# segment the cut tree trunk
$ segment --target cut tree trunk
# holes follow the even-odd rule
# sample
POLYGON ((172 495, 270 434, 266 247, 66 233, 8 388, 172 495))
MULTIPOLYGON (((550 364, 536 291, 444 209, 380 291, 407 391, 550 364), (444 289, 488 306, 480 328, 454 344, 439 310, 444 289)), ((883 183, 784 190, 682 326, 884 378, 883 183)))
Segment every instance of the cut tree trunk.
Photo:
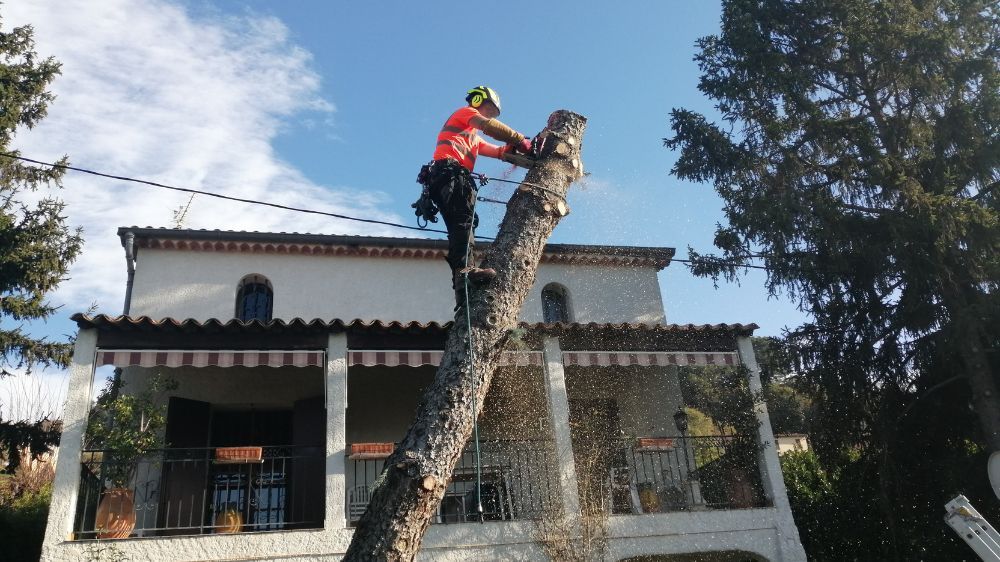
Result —
POLYGON ((581 147, 586 118, 562 109, 553 113, 541 135, 539 158, 509 202, 496 239, 485 252, 482 266, 496 269, 497 278, 481 288, 470 284, 470 310, 475 364, 470 366, 464 307, 457 311, 436 376, 421 400, 414 421, 399 446, 387 460, 367 509, 357 526, 345 559, 351 561, 374 560, 411 561, 420 548, 424 532, 437 512, 452 473, 473 430, 473 422, 479 413, 510 333, 517 325, 521 308, 533 283, 542 251, 554 227, 568 211, 564 199, 571 183, 582 176, 581 147))

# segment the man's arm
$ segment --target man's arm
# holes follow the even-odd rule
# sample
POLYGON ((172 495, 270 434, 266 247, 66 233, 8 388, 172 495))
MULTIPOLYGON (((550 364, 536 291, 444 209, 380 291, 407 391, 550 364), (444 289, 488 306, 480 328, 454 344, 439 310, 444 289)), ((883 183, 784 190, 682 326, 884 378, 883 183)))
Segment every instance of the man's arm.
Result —
POLYGON ((470 125, 481 130, 487 135, 496 140, 509 144, 517 144, 524 140, 525 136, 517 132, 505 124, 496 119, 487 119, 481 115, 475 115, 470 118, 470 125))
POLYGON ((503 155, 510 150, 511 145, 499 146, 484 141, 479 144, 479 154, 497 159, 501 159, 503 155))

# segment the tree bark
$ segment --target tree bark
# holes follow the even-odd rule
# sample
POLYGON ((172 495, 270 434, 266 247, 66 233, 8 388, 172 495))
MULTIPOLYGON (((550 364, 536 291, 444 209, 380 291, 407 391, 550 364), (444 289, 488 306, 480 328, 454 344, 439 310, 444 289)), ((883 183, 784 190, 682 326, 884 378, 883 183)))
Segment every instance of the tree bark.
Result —
POLYGON ((542 133, 538 160, 510 200, 496 239, 486 250, 482 266, 495 268, 498 277, 483 287, 470 286, 470 312, 475 364, 471 366, 464 306, 457 311, 437 374, 418 406, 415 419, 401 443, 387 461, 366 510, 358 525, 344 560, 353 561, 371 560, 412 561, 420 547, 423 536, 444 495, 448 482, 470 436, 511 331, 516 327, 523 302, 532 286, 544 246, 556 224, 568 211, 564 199, 571 183, 582 176, 581 149, 586 118, 561 109, 553 113, 542 133))
POLYGON ((970 388, 973 407, 977 415, 984 440, 991 451, 1000 451, 1000 393, 986 352, 987 346, 983 343, 987 341, 977 308, 970 305, 970 299, 965 296, 962 288, 946 281, 943 285, 943 301, 950 314, 952 338, 960 358, 962 371, 970 388))

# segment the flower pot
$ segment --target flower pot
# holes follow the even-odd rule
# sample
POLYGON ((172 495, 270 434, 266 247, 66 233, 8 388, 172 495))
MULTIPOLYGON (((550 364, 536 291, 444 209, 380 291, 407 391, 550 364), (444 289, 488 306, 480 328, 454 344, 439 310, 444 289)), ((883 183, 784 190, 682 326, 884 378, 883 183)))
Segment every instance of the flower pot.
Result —
POLYGON ((113 488, 104 492, 96 514, 95 527, 98 531, 97 536, 101 539, 122 539, 130 536, 137 520, 134 505, 134 490, 122 488, 113 488))
POLYGON ((659 450, 674 449, 674 439, 670 438, 643 438, 641 437, 637 439, 637 449, 654 450, 659 450))
POLYGON ((215 449, 215 463, 224 464, 257 463, 262 462, 262 447, 223 447, 215 449))
POLYGON ((351 444, 350 451, 350 459, 380 459, 385 458, 391 455, 395 446, 391 441, 387 443, 357 443, 351 444))
POLYGON ((238 510, 230 508, 219 512, 214 521, 215 528, 215 532, 219 533, 228 534, 237 533, 241 531, 243 522, 242 515, 238 510))
POLYGON ((639 494, 640 502, 643 513, 659 513, 661 510, 661 502, 656 490, 651 487, 645 487, 639 490, 639 494))

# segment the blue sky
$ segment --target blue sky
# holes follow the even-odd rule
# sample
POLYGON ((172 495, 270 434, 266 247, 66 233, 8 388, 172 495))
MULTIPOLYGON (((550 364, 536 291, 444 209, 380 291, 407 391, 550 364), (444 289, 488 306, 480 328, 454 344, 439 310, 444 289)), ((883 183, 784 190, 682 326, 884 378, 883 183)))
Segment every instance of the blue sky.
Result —
MULTIPOLYGON (((0 6, 4 28, 32 23, 38 52, 61 60, 64 72, 51 87, 57 97, 40 126, 18 134, 13 145, 27 156, 50 162, 67 153, 73 164, 102 171, 238 196, 410 224, 415 220, 409 206, 418 194, 416 170, 431 157, 438 128, 474 85, 487 84, 501 92, 504 122, 527 134, 536 134, 554 109, 571 109, 589 118, 582 157, 590 178, 570 189, 571 214, 554 230, 553 243, 671 246, 684 258, 687 246, 709 251, 723 205, 710 186, 681 182, 668 174, 676 156, 662 146, 673 106, 714 114, 712 104, 697 91, 696 38, 717 32, 720 13, 716 1, 550 2, 458 3, 220 0, 201 2, 174 0, 69 0, 57 11, 44 0, 25 0, 0 6)), ((124 224, 171 226, 172 211, 188 202, 185 195, 71 173, 58 195, 66 201, 69 222, 84 229, 85 251, 51 301, 63 307, 51 322, 30 326, 33 332, 60 337, 75 330, 67 316, 95 305, 98 312, 120 314, 125 278, 124 260, 115 229, 124 224)), ((774 335, 804 318, 790 301, 767 298, 762 271, 752 271, 738 287, 693 277, 682 264, 674 263, 660 275, 669 323, 757 322, 762 335, 774 335)), ((185 227, 410 236, 414 233, 201 198, 193 200, 185 227)), ((483 207, 480 234, 493 235, 503 208, 483 207)), ((483 158, 477 170, 495 177, 510 174, 509 166, 483 158)), ((493 182, 482 194, 505 199, 513 187, 493 182)))
MULTIPOLYGON (((217 2, 194 13, 237 13, 245 9, 275 16, 288 25, 292 41, 314 54, 313 66, 323 78, 321 94, 336 105, 331 131, 312 122, 293 122, 274 143, 279 155, 316 180, 383 191, 392 196, 386 207, 408 219, 415 192, 415 170, 430 157, 438 128, 471 86, 485 82, 499 91, 505 107, 501 119, 530 136, 542 126, 551 110, 567 108, 589 117, 583 160, 592 177, 586 185, 573 189, 569 201, 574 212, 553 232, 553 242, 673 246, 685 258, 687 246, 710 250, 716 222, 723 220, 720 201, 710 186, 682 182, 668 174, 675 155, 662 146, 662 137, 669 135, 668 114, 673 106, 714 114, 712 104, 697 91, 698 69, 693 59, 696 38, 717 32, 720 14, 718 1, 658 1, 619 3, 598 2, 414 3, 327 3, 217 2)), ((790 302, 767 299, 762 272, 751 274, 740 288, 726 285, 714 290, 711 280, 693 278, 682 264, 674 263, 661 276, 670 322, 758 322, 762 334, 774 334, 803 317, 790 302)), ((495 177, 508 171, 508 166, 481 158, 478 170, 495 177)), ((495 230, 502 210, 484 209, 483 235, 495 230)), ((509 186, 497 185, 485 189, 498 195, 509 193, 509 186)))

